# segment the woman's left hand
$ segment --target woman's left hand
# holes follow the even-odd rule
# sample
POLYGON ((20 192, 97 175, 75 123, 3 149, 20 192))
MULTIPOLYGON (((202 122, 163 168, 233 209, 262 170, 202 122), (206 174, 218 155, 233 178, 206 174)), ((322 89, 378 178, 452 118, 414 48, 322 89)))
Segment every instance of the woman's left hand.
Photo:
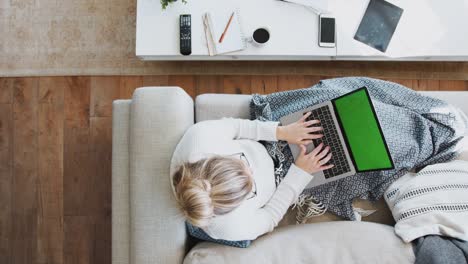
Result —
POLYGON ((291 144, 301 144, 306 145, 312 142, 312 139, 317 139, 322 137, 324 135, 315 133, 324 129, 319 126, 312 126, 320 123, 320 120, 314 120, 306 121, 307 117, 312 113, 310 111, 302 116, 299 120, 295 122, 285 126, 278 126, 277 131, 277 140, 284 140, 291 144))

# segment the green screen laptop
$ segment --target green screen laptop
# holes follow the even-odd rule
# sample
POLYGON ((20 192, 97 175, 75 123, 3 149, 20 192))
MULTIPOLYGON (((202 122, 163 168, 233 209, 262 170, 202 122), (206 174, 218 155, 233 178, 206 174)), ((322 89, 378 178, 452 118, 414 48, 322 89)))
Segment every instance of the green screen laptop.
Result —
MULTIPOLYGON (((330 146, 332 154, 332 158, 328 164, 334 164, 333 168, 315 174, 314 178, 307 187, 308 188, 323 184, 356 174, 358 172, 393 169, 394 165, 369 95, 366 88, 364 87, 334 99, 302 110, 283 117, 280 120, 283 126, 297 121, 304 114, 311 111, 312 113, 307 120, 312 120, 316 119, 320 120, 320 124, 323 128, 322 132, 324 136, 320 139, 315 140, 307 146, 307 154, 322 142, 326 146, 330 146)), ((295 160, 299 153, 298 145, 290 144, 291 151, 295 160)))

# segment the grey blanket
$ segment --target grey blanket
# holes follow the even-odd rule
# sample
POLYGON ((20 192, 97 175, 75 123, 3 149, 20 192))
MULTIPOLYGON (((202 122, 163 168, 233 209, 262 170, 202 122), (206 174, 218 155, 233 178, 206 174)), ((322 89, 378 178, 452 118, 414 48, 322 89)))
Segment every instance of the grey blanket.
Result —
MULTIPOLYGON (((312 197, 324 205, 329 211, 347 219, 356 220, 352 208, 352 200, 358 197, 374 201, 380 198, 391 183, 411 169, 418 170, 427 165, 452 160, 456 155, 453 150, 456 144, 464 132, 459 129, 465 127, 453 108, 443 101, 425 96, 398 84, 381 80, 359 77, 350 77, 324 80, 310 88, 275 93, 268 95, 253 94, 250 108, 251 112, 251 119, 278 121, 283 116, 331 99, 365 86, 368 90, 371 97, 385 137, 395 164, 395 170, 380 171, 360 173, 331 183, 305 190, 302 194, 312 197)), ((275 177, 277 185, 283 179, 294 160, 287 143, 283 141, 275 142, 262 142, 275 163, 275 177)))
POLYGON ((414 245, 414 250, 416 259, 415 264, 468 264, 468 242, 452 238, 443 237, 434 235, 424 236, 413 241, 414 245))

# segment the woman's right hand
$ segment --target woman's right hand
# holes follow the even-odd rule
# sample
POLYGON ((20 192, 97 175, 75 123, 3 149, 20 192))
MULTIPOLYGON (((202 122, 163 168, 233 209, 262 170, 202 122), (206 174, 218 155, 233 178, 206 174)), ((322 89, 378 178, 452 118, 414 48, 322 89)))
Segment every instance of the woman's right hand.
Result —
POLYGON ((307 154, 305 145, 299 145, 300 149, 300 153, 295 162, 295 165, 305 171, 311 174, 317 172, 331 168, 335 165, 332 164, 326 165, 330 160, 332 155, 330 151, 330 147, 328 146, 324 148, 322 142, 313 150, 307 154))

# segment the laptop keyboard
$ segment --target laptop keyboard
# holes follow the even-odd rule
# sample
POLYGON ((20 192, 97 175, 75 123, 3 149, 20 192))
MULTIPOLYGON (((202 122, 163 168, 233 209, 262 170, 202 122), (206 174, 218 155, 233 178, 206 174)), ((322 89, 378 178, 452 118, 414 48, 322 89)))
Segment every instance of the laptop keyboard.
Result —
POLYGON ((330 161, 326 164, 332 164, 335 166, 333 168, 323 171, 324 175, 326 179, 337 176, 350 171, 350 168, 347 161, 346 156, 339 137, 337 129, 333 120, 332 115, 328 106, 324 106, 313 110, 311 114, 306 121, 313 120, 320 120, 320 124, 323 128, 323 131, 317 132, 315 133, 322 133, 323 137, 319 139, 314 139, 313 142, 314 146, 318 146, 319 144, 323 142, 324 146, 330 146, 332 154, 330 161))

